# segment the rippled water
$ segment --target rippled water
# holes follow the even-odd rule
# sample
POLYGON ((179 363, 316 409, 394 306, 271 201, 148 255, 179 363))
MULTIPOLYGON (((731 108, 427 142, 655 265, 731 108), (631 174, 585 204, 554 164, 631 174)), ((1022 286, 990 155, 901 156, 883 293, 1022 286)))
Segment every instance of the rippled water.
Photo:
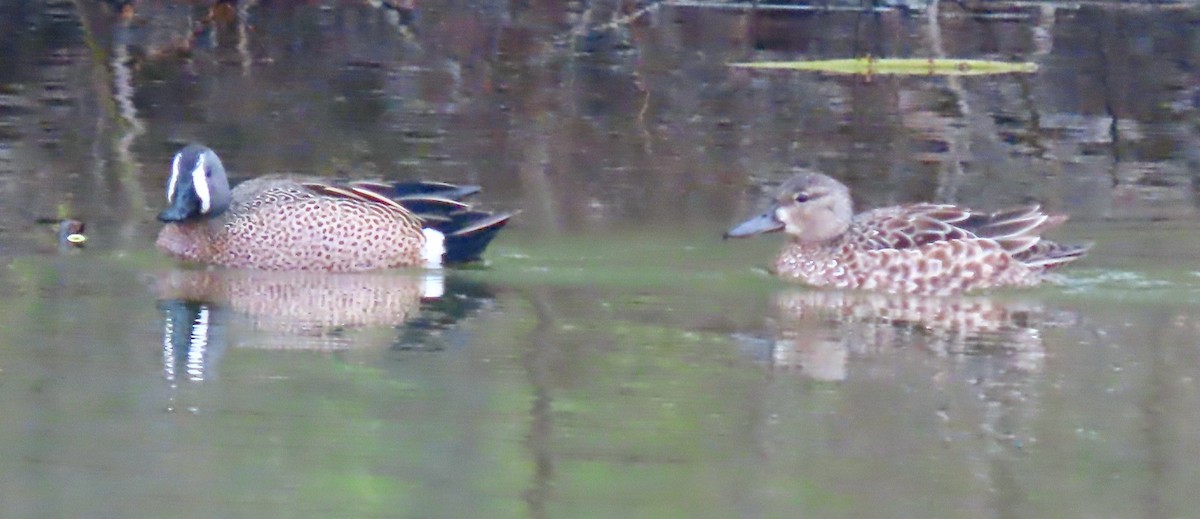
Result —
POLYGON ((249 2, 233 7, 161 1, 0 2, 0 477, 0 515, 7 517, 506 517, 510 516, 721 517, 1180 517, 1197 508, 1195 455, 1200 449, 1200 283, 1198 222, 1200 10, 1172 5, 952 3, 928 10, 808 13, 642 4, 422 2, 413 14, 359 2, 249 2), (175 265, 151 249, 172 152, 189 140, 212 145, 236 178, 280 170, 351 178, 430 179, 481 184, 484 207, 522 212, 491 248, 485 268, 324 276, 206 270, 175 265), (860 208, 931 199, 988 208, 1035 201, 1073 217, 1054 237, 1097 244, 1060 286, 935 299, 813 291, 771 279, 762 272, 779 244, 776 238, 721 242, 721 232, 759 207, 764 191, 798 165, 819 168, 851 184, 860 208), (868 56, 964 57, 1036 62, 1036 74, 978 77, 851 77, 730 70, 732 61, 868 56), (51 223, 66 216, 87 222, 86 247, 59 247, 51 223))

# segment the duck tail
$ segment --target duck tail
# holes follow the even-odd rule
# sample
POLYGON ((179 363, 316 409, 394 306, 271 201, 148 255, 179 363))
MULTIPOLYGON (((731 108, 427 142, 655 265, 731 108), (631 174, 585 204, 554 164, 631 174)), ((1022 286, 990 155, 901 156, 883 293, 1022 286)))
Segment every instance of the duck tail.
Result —
POLYGON ((496 214, 488 212, 471 210, 459 212, 451 215, 451 220, 440 225, 430 225, 435 229, 443 233, 445 237, 445 245, 444 262, 449 263, 465 263, 479 260, 487 247, 500 231, 516 213, 504 213, 496 214))
POLYGON ((479 186, 463 186, 434 182, 412 182, 390 185, 386 191, 378 188, 372 189, 391 197, 420 219, 424 227, 441 233, 444 237, 443 263, 464 263, 478 261, 490 243, 517 212, 496 213, 475 209, 460 200, 480 192, 479 186))
POLYGON ((1015 256, 1020 261, 1030 268, 1036 270, 1043 271, 1058 267, 1082 258, 1092 247, 1092 243, 1080 244, 1061 244, 1044 239, 1039 241, 1032 247, 1015 256))

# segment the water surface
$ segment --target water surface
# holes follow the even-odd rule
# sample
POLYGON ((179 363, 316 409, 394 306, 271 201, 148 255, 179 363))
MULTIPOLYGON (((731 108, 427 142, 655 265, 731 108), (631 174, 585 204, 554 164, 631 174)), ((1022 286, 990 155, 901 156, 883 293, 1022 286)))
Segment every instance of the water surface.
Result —
POLYGON ((987 12, 964 11, 958 4, 914 12, 765 13, 662 5, 633 18, 606 5, 422 2, 411 20, 391 9, 350 1, 248 3, 230 11, 195 3, 143 0, 124 13, 107 2, 0 2, 0 439, 0 515, 7 517, 789 517, 1180 517, 1197 508, 1200 409, 1198 168, 1197 9, 1171 6, 1021 4, 987 12), (278 170, 349 178, 430 179, 481 184, 485 207, 522 212, 489 251, 486 268, 344 276, 265 275, 177 266, 151 249, 171 155, 188 140, 210 144, 237 178, 278 170), (936 300, 804 290, 763 274, 778 240, 720 241, 721 232, 759 207, 766 189, 797 165, 819 168, 850 184, 860 208, 931 199, 991 209, 1031 201, 1073 217, 1054 237, 1097 244, 1061 285, 936 300), (964 57, 1035 62, 1037 74, 965 78, 831 76, 730 70, 726 62, 846 57, 964 57), (85 219, 90 240, 84 249, 59 251, 49 219, 85 219))

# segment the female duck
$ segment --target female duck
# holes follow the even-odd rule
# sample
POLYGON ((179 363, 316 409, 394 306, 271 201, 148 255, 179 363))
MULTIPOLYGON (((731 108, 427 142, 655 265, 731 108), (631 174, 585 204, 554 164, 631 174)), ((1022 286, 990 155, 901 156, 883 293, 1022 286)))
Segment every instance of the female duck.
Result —
POLYGON ((222 163, 212 149, 192 143, 175 154, 167 190, 168 207, 157 216, 164 224, 155 245, 167 254, 186 261, 262 270, 355 271, 414 266, 439 266, 446 262, 475 261, 514 213, 495 214, 473 210, 460 200, 479 191, 479 187, 427 182, 396 184, 357 182, 334 186, 315 179, 274 174, 243 182, 231 191, 222 163))
POLYGON ((943 295, 1002 286, 1032 287, 1044 281, 1046 270, 1077 260, 1087 252, 1089 245, 1061 245, 1041 238, 1041 232, 1065 222, 1067 216, 1044 214, 1037 205, 985 213, 951 205, 923 203, 881 208, 854 216, 848 187, 828 176, 805 170, 782 184, 772 205, 764 212, 728 230, 726 238, 784 230, 790 239, 775 260, 772 271, 778 275, 815 286, 925 295, 943 295))

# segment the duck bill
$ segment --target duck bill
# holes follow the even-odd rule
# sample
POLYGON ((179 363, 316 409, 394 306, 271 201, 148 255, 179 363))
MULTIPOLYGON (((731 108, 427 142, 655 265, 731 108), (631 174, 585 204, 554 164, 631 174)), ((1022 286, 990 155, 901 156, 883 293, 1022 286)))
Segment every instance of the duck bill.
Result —
POLYGON ((766 211, 743 222, 735 226, 724 234, 724 239, 733 238, 741 238, 766 233, 779 231, 784 228, 784 224, 777 219, 775 215, 776 211, 774 206, 766 211))
POLYGON ((172 205, 158 214, 157 218, 160 222, 167 223, 172 223, 181 222, 187 219, 190 213, 187 209, 178 205, 172 205))
POLYGON ((160 212, 157 216, 158 220, 165 223, 181 222, 197 216, 199 212, 199 205, 194 196, 190 196, 186 191, 178 194, 174 199, 169 207, 160 212))

